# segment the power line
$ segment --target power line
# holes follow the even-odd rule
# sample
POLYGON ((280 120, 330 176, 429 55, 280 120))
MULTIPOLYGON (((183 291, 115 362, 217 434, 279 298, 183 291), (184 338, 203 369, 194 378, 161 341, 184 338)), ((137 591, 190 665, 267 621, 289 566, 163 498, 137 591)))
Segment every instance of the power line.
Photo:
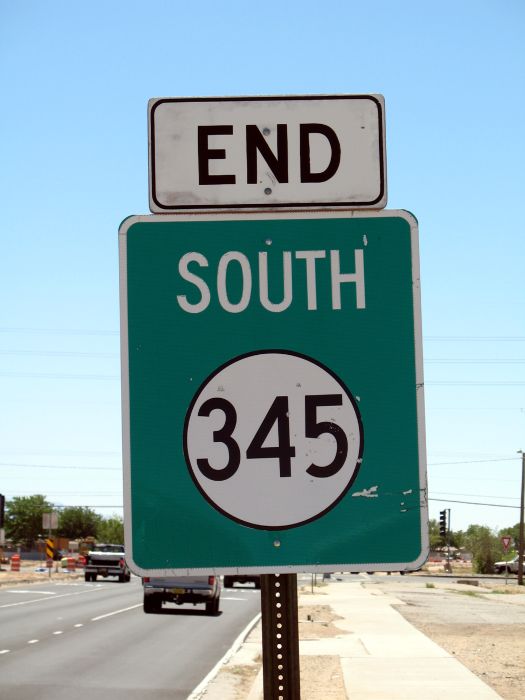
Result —
MULTIPOLYGON (((75 374, 53 373, 19 372, 13 371, 11 372, 0 372, 0 377, 11 378, 53 379, 93 380, 110 380, 114 381, 122 378, 117 374, 112 375, 94 374, 75 374)), ((507 380, 501 381, 462 381, 444 380, 442 381, 426 381, 424 386, 525 386, 525 381, 511 381, 507 380)))
MULTIPOLYGON (((485 503, 445 499, 429 498, 429 501, 466 504, 472 505, 496 507, 519 509, 519 506, 505 505, 501 504, 485 503)), ((52 504, 57 508, 69 508, 73 507, 92 508, 123 508, 123 504, 117 505, 76 505, 52 504)))
POLYGON ((31 350, 1 350, 0 355, 31 356, 42 356, 46 357, 50 356, 67 357, 79 357, 102 358, 115 358, 119 357, 119 353, 103 352, 58 351, 31 350))
POLYGON ((464 464, 485 463, 490 462, 513 461, 522 460, 518 457, 514 457, 512 458, 496 458, 492 459, 472 460, 456 461, 450 462, 432 463, 428 463, 427 467, 428 466, 436 466, 451 465, 464 464))
POLYGON ((94 467, 74 465, 54 465, 32 464, 24 463, 0 462, 0 466, 12 467, 33 468, 56 469, 100 470, 106 470, 121 471, 121 468, 103 467, 94 467))
MULTIPOLYGON (((13 327, 0 327, 0 332, 11 333, 21 332, 22 333, 50 333, 80 335, 120 335, 118 330, 99 329, 59 328, 13 327)), ((435 341, 525 341, 525 336, 439 336, 424 336, 424 340, 435 341)))
POLYGON ((425 406, 425 412, 434 411, 497 411, 514 411, 525 412, 525 408, 520 406, 508 407, 484 406, 456 406, 425 406))
POLYGON ((433 498, 429 498, 428 501, 434 501, 452 503, 468 504, 473 505, 495 507, 510 508, 519 509, 521 506, 506 505, 502 504, 486 503, 474 502, 458 500, 446 499, 433 498))
POLYGON ((498 359, 493 358, 487 359, 464 359, 445 358, 441 359, 437 358, 431 358, 423 360, 425 364, 498 364, 525 364, 525 359, 502 358, 498 359))
POLYGON ((424 386, 521 386, 525 385, 525 381, 427 381, 424 386))
MULTIPOLYGON (((118 358, 120 353, 114 352, 88 352, 76 351, 34 350, 17 350, 0 350, 0 355, 21 356, 65 357, 106 358, 118 358)), ((443 364, 525 364, 525 358, 444 358, 424 358, 425 364, 434 364, 438 363, 443 364)))
MULTIPOLYGON (((476 475, 476 482, 481 481, 488 481, 500 483, 509 483, 516 484, 517 478, 511 479, 503 479, 498 476, 488 477, 484 477, 476 475)), ((435 480, 457 481, 465 482, 466 477, 461 477, 451 476, 448 474, 443 475, 432 475, 431 479, 434 483, 435 480)))
POLYGON ((525 341, 525 336, 424 336, 423 340, 430 341, 525 341))
POLYGON ((80 508, 101 509, 114 508, 123 509, 123 504, 115 505, 101 505, 97 504, 93 505, 80 505, 74 504, 76 505, 53 504, 53 507, 58 509, 71 508, 80 508))
POLYGON ((0 332, 5 333, 25 333, 48 334, 95 335, 102 336, 118 336, 120 331, 111 330, 89 329, 74 329, 52 328, 41 328, 19 327, 0 327, 0 332))
POLYGON ((116 380, 120 379, 120 375, 76 374, 48 373, 11 372, 0 372, 0 377, 24 378, 47 379, 69 379, 92 380, 116 380))
MULTIPOLYGON (((97 329, 60 328, 12 327, 0 327, 0 332, 5 333, 34 333, 39 334, 43 333, 56 334, 87 335, 114 336, 119 336, 119 330, 97 329)), ((525 336, 424 336, 424 341, 515 341, 520 342, 525 341, 525 336)))
MULTIPOLYGON (((80 492, 73 492, 51 491, 46 491, 46 498, 61 498, 67 496, 98 497, 103 498, 119 496, 121 493, 114 492, 108 493, 94 492, 90 493, 80 492)), ((17 491, 17 495, 35 495, 33 491, 17 491)))
POLYGON ((15 454, 49 455, 86 456, 117 455, 121 455, 120 451, 114 450, 78 450, 64 449, 66 450, 56 449, 49 450, 47 449, 33 449, 8 447, 0 446, 0 454, 15 454))
MULTIPOLYGON (((118 358, 120 355, 116 352, 88 352, 76 351, 34 350, 17 350, 0 350, 0 355, 19 356, 65 357, 100 358, 118 358)), ((525 358, 488 358, 484 359, 476 358, 424 358, 424 364, 525 364, 525 358)))
MULTIPOLYGON (((121 471, 121 467, 98 467, 75 465, 56 465, 28 463, 0 462, 0 466, 29 468, 68 469, 91 470, 108 470, 121 471)), ((522 460, 518 457, 511 458, 502 458, 475 460, 469 460, 434 463, 428 463, 428 466, 439 466, 465 464, 488 463, 492 462, 513 461, 522 460)))
POLYGON ((503 500, 505 499, 516 500, 520 500, 520 497, 500 496, 496 496, 492 494, 487 495, 485 494, 468 494, 458 493, 442 492, 438 492, 432 491, 437 495, 447 495, 467 497, 483 497, 494 498, 503 500))

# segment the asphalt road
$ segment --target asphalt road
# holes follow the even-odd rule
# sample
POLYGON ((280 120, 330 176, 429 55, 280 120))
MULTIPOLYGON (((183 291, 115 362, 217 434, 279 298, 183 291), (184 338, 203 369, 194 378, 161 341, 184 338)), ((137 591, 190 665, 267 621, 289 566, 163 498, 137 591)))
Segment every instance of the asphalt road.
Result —
POLYGON ((0 588, 0 700, 91 700, 104 697, 116 700, 181 700, 186 698, 230 648, 236 638, 260 609, 260 592, 249 588, 222 589, 220 615, 212 617, 205 615, 203 606, 171 606, 160 615, 145 615, 142 610, 142 588, 139 579, 133 577, 131 583, 121 584, 115 581, 56 583, 0 588))

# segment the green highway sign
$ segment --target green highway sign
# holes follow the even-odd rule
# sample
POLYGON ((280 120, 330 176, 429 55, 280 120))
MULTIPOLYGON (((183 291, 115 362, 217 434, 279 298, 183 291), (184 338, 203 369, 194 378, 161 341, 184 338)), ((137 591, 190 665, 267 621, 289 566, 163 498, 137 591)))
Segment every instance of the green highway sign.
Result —
POLYGON ((124 489, 127 558, 131 568, 141 575, 255 572, 266 573, 343 570, 391 570, 419 568, 428 552, 422 356, 417 222, 405 211, 295 211, 136 216, 124 220, 119 232, 120 249, 124 489))

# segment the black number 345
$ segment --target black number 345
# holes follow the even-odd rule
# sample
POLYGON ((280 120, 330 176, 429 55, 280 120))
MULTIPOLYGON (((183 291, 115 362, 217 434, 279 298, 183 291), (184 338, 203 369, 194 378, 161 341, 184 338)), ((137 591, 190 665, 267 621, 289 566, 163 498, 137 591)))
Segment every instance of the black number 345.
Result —
MULTIPOLYGON (((287 396, 277 396, 273 402, 252 439, 246 451, 246 459, 273 458, 278 460, 280 477, 291 477, 291 461, 297 452, 290 439, 289 404, 287 396), (277 424, 278 444, 274 446, 265 446, 264 444, 274 424, 277 424)), ((348 441, 344 430, 332 421, 317 421, 317 408, 322 407, 342 406, 342 394, 305 395, 305 438, 317 438, 323 434, 333 435, 336 443, 336 453, 331 463, 324 465, 310 464, 305 471, 313 477, 326 478, 337 474, 344 464, 348 454, 348 441)), ((213 442, 224 444, 228 451, 228 463, 222 468, 213 467, 207 458, 197 458, 197 465, 202 474, 209 479, 216 481, 223 481, 232 477, 239 468, 241 459, 241 450, 233 435, 237 422, 237 413, 232 403, 223 398, 212 398, 205 401, 199 409, 198 416, 209 417, 214 410, 223 411, 225 418, 223 426, 213 432, 213 442)))

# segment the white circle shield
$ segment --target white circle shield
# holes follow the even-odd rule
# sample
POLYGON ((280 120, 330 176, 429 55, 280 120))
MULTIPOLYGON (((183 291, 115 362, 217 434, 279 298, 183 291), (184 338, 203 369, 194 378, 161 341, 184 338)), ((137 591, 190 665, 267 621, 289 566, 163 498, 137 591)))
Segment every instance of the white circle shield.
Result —
POLYGON ((207 378, 194 397, 186 415, 184 430, 184 451, 190 475, 201 492, 211 505, 228 517, 249 527, 274 530, 296 527, 321 517, 341 500, 357 476, 363 451, 363 429, 357 404, 347 387, 332 371, 312 358, 290 351, 272 350, 251 353, 235 358, 219 368, 207 378))

